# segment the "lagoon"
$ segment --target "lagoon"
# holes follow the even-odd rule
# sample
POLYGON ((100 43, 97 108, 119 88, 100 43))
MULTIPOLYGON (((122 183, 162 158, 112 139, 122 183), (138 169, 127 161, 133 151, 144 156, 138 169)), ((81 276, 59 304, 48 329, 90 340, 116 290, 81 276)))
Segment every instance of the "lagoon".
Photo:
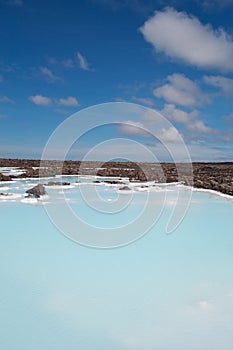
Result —
MULTIPOLYGON (((160 204, 159 197, 166 190, 166 198, 162 212, 156 223, 143 237, 128 245, 113 249, 95 249, 75 243, 59 232, 50 220, 41 202, 25 201, 24 192, 38 181, 26 179, 0 185, 9 188, 0 192, 10 192, 19 195, 12 199, 0 199, 1 225, 0 268, 1 287, 0 298, 0 325, 1 329, 0 348, 5 350, 20 349, 47 350, 47 349, 96 350, 118 349, 169 350, 198 349, 231 350, 233 342, 233 242, 232 215, 233 200, 206 192, 194 192, 187 212, 181 223, 171 235, 166 234, 166 227, 172 204, 178 190, 184 203, 188 199, 190 189, 173 185, 153 192, 155 211, 160 204)), ((110 228, 120 224, 126 224, 128 219, 138 215, 141 203, 145 200, 146 191, 135 191, 126 215, 124 210, 112 215, 101 213, 91 208, 82 199, 81 187, 86 189, 85 196, 93 195, 91 188, 98 188, 98 195, 94 199, 107 206, 118 198, 117 187, 104 184, 94 186, 91 178, 63 177, 74 184, 64 192, 72 210, 80 215, 84 221, 91 221, 93 225, 110 228), (77 185, 75 181, 81 181, 83 185, 77 185)), ((62 189, 47 188, 48 196, 44 201, 62 201, 62 189)))

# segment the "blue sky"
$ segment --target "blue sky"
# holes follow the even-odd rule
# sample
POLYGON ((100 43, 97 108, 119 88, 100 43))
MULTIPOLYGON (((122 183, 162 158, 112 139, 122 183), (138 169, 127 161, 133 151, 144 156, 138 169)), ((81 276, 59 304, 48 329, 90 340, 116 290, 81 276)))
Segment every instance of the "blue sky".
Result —
MULTIPOLYGON (((70 115, 87 107, 101 103, 122 101, 141 104, 156 110, 169 120, 174 129, 163 129, 164 139, 174 148, 178 147, 176 133, 177 129, 183 137, 193 160, 232 160, 233 112, 233 30, 231 16, 233 8, 233 1, 229 0, 184 1, 180 0, 167 1, 119 0, 54 1, 0 0, 0 129, 1 135, 0 144, 2 157, 16 157, 39 158, 44 146, 53 130, 70 115)), ((82 157, 95 140, 99 142, 109 137, 129 137, 154 149, 147 136, 143 137, 140 127, 150 130, 151 126, 145 118, 129 120, 126 114, 125 121, 136 124, 135 130, 124 128, 108 128, 99 129, 83 138, 82 147, 74 158, 82 157)), ((161 160, 168 160, 159 154, 161 160)), ((85 123, 81 116, 80 122, 85 123)))

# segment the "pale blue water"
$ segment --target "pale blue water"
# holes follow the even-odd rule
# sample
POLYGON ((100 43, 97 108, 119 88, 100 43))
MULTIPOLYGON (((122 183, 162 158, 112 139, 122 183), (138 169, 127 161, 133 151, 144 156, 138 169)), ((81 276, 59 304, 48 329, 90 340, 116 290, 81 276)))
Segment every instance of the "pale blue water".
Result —
MULTIPOLYGON (((65 237, 54 227, 41 204, 22 203, 20 198, 13 200, 0 201, 1 226, 0 263, 0 349, 7 350, 66 350, 129 350, 133 349, 146 350, 207 350, 231 350, 233 346, 233 228, 232 221, 233 202, 224 198, 197 192, 193 193, 191 205, 183 221, 173 234, 165 235, 165 229, 171 204, 178 187, 172 187, 172 191, 167 193, 168 198, 163 213, 155 226, 145 236, 133 243, 121 248, 106 250, 88 248, 75 243, 65 237)), ((91 221, 96 225, 114 225, 114 216, 95 213, 81 202, 80 185, 65 191, 72 209, 80 214, 84 220, 90 220, 90 210, 92 214, 91 221)), ((38 181, 30 180, 0 185, 11 188, 0 192, 22 193, 38 181)), ((108 200, 114 200, 117 196, 115 188, 102 185, 98 187, 99 195, 108 200)), ((146 193, 137 193, 135 202, 127 213, 128 218, 137 212, 139 203, 145 198, 146 193)), ((59 190, 49 190, 49 200, 60 200, 59 190)), ((126 217, 123 211, 116 219, 122 223, 126 222, 126 217)), ((182 198, 184 202, 188 197, 188 191, 182 190, 182 198)), ((160 193, 155 193, 155 206, 159 204, 160 193)), ((70 182, 78 179, 69 178, 70 182)))

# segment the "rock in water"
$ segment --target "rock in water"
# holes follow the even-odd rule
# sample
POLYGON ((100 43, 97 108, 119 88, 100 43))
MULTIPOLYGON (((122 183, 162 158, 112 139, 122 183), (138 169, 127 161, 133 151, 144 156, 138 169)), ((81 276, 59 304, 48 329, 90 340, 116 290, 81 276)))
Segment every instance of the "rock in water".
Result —
POLYGON ((132 189, 131 188, 127 186, 124 186, 118 189, 121 191, 132 191, 132 189))
POLYGON ((29 196, 32 196, 36 198, 40 198, 41 194, 42 195, 48 194, 47 193, 44 186, 40 184, 37 185, 30 189, 25 192, 28 193, 29 196))
POLYGON ((45 185, 50 186, 68 186, 71 184, 68 182, 60 182, 50 181, 45 185))
POLYGON ((10 176, 7 176, 1 173, 0 174, 0 181, 11 181, 12 180, 10 176))

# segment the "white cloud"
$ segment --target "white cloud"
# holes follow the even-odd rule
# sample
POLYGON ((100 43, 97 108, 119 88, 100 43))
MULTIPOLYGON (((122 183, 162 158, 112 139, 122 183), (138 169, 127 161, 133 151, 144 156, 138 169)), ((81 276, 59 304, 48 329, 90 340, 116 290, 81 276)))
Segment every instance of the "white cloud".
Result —
POLYGON ((58 100, 58 104, 64 106, 74 107, 79 106, 79 103, 75 97, 70 97, 72 96, 65 98, 61 98, 58 100))
POLYGON ((174 104, 165 104, 164 108, 159 112, 165 117, 172 121, 179 123, 186 124, 188 124, 198 117, 198 111, 195 110, 189 113, 184 111, 180 109, 177 109, 174 104))
POLYGON ((79 104, 78 100, 74 97, 70 96, 66 98, 54 99, 45 96, 39 95, 33 95, 35 96, 30 96, 28 99, 33 103, 37 105, 46 106, 53 104, 56 105, 60 106, 73 107, 79 106, 79 104))
POLYGON ((54 75, 52 71, 46 67, 41 67, 40 70, 42 74, 46 77, 47 77, 50 82, 62 81, 62 78, 55 75, 54 75))
POLYGON ((175 127, 168 127, 170 128, 160 130, 160 131, 157 135, 158 139, 162 142, 177 143, 183 142, 183 139, 181 135, 175 127))
MULTIPOLYGON (((121 124, 120 125, 118 129, 122 134, 129 136, 149 137, 153 137, 150 133, 148 128, 143 124, 139 122, 129 121, 126 122, 121 124)), ((178 143, 183 141, 181 135, 175 127, 171 126, 170 127, 158 128, 158 130, 153 132, 153 135, 158 138, 161 142, 178 142, 178 143)))
MULTIPOLYGON (((188 147, 192 161, 230 161, 232 158, 232 147, 227 148, 223 146, 222 148, 217 149, 201 144, 192 144, 185 144, 188 147)), ((97 147, 95 159, 94 157, 93 160, 103 160, 106 158, 106 154, 109 154, 109 158, 116 158, 116 154, 121 155, 122 158, 129 159, 136 161, 146 161, 150 162, 151 160, 150 154, 148 153, 142 148, 140 152, 135 152, 134 148, 123 142, 119 143, 118 139, 116 145, 117 151, 108 147, 99 149, 97 147)), ((25 156, 25 154, 33 158, 40 158, 43 149, 34 147, 33 145, 28 146, 6 145, 0 144, 2 155, 7 158, 12 156, 21 158, 25 156)), ((156 158, 165 161, 172 161, 168 152, 162 144, 158 143, 153 143, 147 147, 156 155, 156 158)), ((183 143, 174 143, 172 145, 174 153, 179 161, 189 161, 189 159, 184 158, 183 143)), ((90 147, 83 147, 71 150, 71 159, 81 159, 90 151, 90 147)), ((60 155, 65 151, 56 147, 51 152, 49 159, 59 159, 60 155)))
POLYGON ((37 105, 39 105, 46 106, 51 104, 52 102, 51 98, 40 95, 36 95, 34 96, 30 96, 29 99, 31 102, 37 105))
POLYGON ((14 101, 6 96, 2 96, 4 97, 0 97, 0 103, 7 103, 14 104, 14 101))
POLYGON ((188 141, 195 139, 202 139, 207 136, 210 142, 210 136, 214 136, 215 139, 220 137, 220 131, 211 127, 202 120, 199 114, 199 111, 195 109, 189 112, 178 108, 173 104, 165 104, 162 110, 157 110, 147 109, 137 122, 132 119, 127 121, 119 126, 119 132, 128 136, 133 136, 150 137, 151 133, 163 142, 182 142, 184 137, 188 141), (180 124, 178 130, 177 129, 177 124, 180 124))
POLYGON ((154 95, 159 98, 162 98, 167 101, 167 102, 189 107, 199 104, 204 101, 208 101, 208 98, 202 93, 197 84, 188 78, 181 74, 175 73, 169 76, 165 79, 169 82, 157 88, 153 91, 154 95))
POLYGON ((86 58, 79 52, 77 52, 77 58, 79 63, 79 67, 83 70, 90 71, 90 69, 91 71, 90 66, 86 58))
POLYGON ((159 11, 155 12, 154 16, 147 20, 140 29, 146 41, 152 44, 157 51, 164 53, 172 59, 176 59, 200 68, 213 68, 215 69, 233 71, 233 42, 231 37, 221 28, 214 30, 210 24, 204 25, 200 22, 198 18, 189 15, 185 12, 179 12, 171 8, 167 8, 163 11, 159 11))
POLYGON ((118 127, 119 132, 125 135, 130 136, 134 136, 149 137, 151 136, 143 124, 139 122, 131 121, 129 120, 119 125, 119 129, 118 127))
POLYGON ((195 138, 199 135, 197 134, 204 135, 202 134, 211 135, 215 135, 219 133, 219 131, 210 127, 205 125, 204 121, 202 121, 199 117, 199 113, 196 109, 191 112, 187 112, 180 109, 176 108, 174 104, 165 104, 164 108, 160 111, 159 112, 166 118, 172 122, 183 124, 185 127, 183 130, 184 135, 189 137, 190 139, 190 136, 195 136, 195 138))
POLYGON ((213 76, 204 76, 204 82, 207 84, 211 85, 220 89, 227 95, 229 95, 233 94, 233 79, 224 77, 222 76, 215 76, 211 75, 213 76))
POLYGON ((139 103, 145 105, 149 107, 153 107, 154 105, 154 101, 152 99, 148 98, 141 98, 133 97, 133 100, 138 102, 139 103))
POLYGON ((206 126, 202 120, 196 120, 190 123, 191 124, 186 125, 186 127, 188 131, 203 134, 210 134, 214 135, 214 134, 218 133, 218 131, 210 127, 206 126))
POLYGON ((148 125, 148 129, 150 130, 154 130, 156 128, 160 128, 165 127, 169 124, 168 123, 167 119, 170 119, 160 111, 159 110, 151 109, 152 110, 145 110, 145 112, 142 117, 146 125, 148 125))
MULTIPOLYGON (((191 112, 187 112, 177 108, 174 104, 165 104, 164 108, 158 112, 169 121, 185 125, 183 130, 184 136, 188 136, 190 139, 190 136, 195 137, 195 138, 200 135, 197 134, 203 135, 204 134, 211 135, 215 135, 219 133, 219 131, 210 127, 205 125, 204 121, 202 121, 199 117, 199 113, 196 109, 191 112)), ((150 120, 153 122, 153 119, 150 120)))

